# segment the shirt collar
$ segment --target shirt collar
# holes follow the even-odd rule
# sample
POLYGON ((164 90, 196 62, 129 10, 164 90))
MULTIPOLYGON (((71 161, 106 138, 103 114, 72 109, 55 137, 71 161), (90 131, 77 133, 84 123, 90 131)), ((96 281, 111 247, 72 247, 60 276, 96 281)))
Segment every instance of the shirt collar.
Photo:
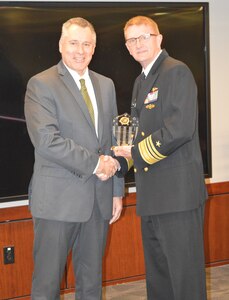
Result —
POLYGON ((86 82, 89 78, 89 70, 87 67, 86 69, 83 75, 84 76, 79 75, 76 71, 70 68, 64 63, 65 66, 74 79, 75 81, 79 81, 82 78, 84 78, 86 82))

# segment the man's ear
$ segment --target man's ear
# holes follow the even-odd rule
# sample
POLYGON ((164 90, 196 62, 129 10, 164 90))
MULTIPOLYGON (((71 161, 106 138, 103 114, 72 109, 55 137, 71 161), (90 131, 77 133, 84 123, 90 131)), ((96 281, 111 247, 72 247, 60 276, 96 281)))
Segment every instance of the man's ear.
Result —
POLYGON ((127 43, 126 46, 126 47, 130 55, 132 55, 131 50, 130 49, 132 48, 128 47, 127 43))
POLYGON ((157 37, 157 44, 159 48, 161 48, 162 40, 163 40, 163 36, 161 34, 157 35, 156 39, 157 37))
POLYGON ((59 41, 59 52, 62 53, 62 43, 63 42, 59 41))

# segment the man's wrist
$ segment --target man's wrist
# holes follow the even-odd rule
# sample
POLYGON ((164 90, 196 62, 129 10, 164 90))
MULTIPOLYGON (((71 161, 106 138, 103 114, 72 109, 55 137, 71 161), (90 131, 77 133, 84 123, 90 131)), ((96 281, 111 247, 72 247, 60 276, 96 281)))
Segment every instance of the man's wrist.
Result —
POLYGON ((97 164, 93 172, 93 174, 96 174, 97 171, 100 163, 100 156, 97 163, 97 164))

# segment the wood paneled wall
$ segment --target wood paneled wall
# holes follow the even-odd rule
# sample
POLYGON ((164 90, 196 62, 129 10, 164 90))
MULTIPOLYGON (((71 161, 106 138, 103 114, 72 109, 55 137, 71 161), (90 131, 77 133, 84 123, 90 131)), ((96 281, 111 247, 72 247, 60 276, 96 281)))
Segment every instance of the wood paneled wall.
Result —
MULTIPOLYGON (((33 226, 31 216, 28 210, 27 206, 23 207, 17 207, 0 209, 0 300, 21 297, 20 299, 29 299, 33 266, 32 254, 33 238, 33 226), (11 264, 5 265, 3 261, 3 248, 9 246, 15 246, 15 263, 11 264)), ((124 200, 124 208, 122 218, 110 227, 104 260, 103 273, 103 279, 104 285, 136 280, 144 278, 144 261, 140 230, 140 219, 136 214, 136 195, 133 193, 126 196, 124 200)), ((211 266, 229 263, 229 182, 224 182, 208 185, 209 199, 206 206, 205 223, 205 248, 206 266, 211 266)), ((70 254, 66 266, 66 270, 61 287, 63 293, 74 290, 74 278, 70 254)))
POLYGON ((205 243, 205 260, 207 266, 213 266, 225 264, 229 264, 229 182, 224 182, 224 183, 208 185, 209 199, 206 206, 205 217, 204 239, 205 243))

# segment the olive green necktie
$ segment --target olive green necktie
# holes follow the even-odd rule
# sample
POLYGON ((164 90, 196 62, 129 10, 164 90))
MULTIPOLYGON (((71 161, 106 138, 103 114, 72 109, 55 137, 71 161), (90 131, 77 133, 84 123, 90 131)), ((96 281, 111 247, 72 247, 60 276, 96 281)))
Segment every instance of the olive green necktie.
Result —
POLYGON ((85 83, 85 80, 83 79, 78 80, 80 81, 81 87, 81 93, 87 106, 89 113, 93 122, 93 124, 95 124, 94 113, 94 112, 91 100, 88 93, 85 83))

